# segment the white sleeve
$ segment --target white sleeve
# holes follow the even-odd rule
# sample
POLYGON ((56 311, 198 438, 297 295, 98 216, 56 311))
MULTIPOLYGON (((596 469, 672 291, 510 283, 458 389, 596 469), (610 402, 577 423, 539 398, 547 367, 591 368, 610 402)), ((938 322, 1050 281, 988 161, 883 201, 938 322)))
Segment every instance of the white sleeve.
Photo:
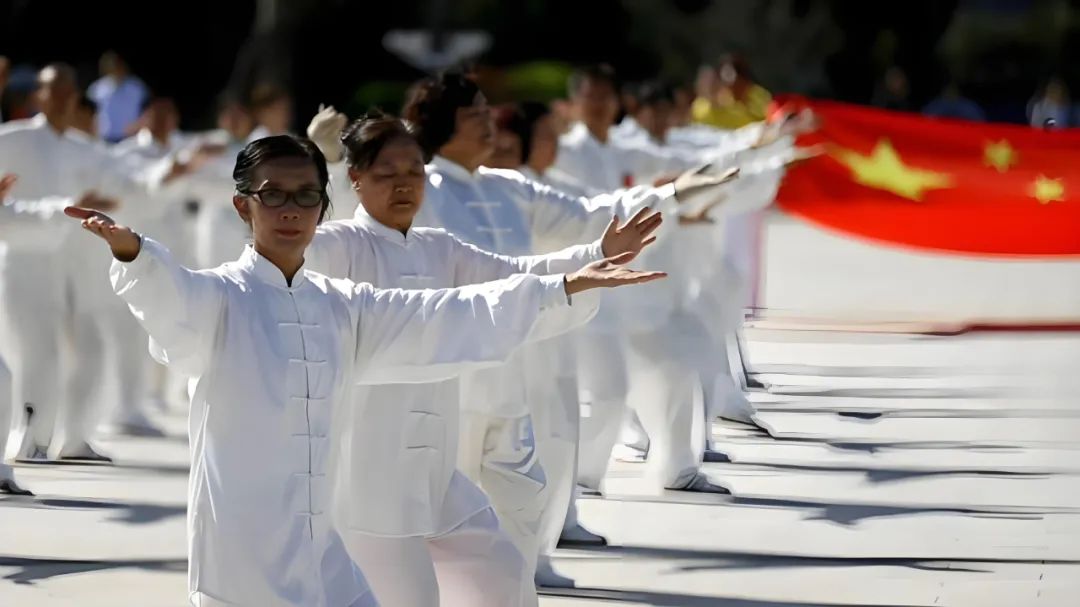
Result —
POLYGON ((333 163, 328 163, 328 169, 330 185, 331 210, 328 218, 332 220, 344 220, 352 218, 359 203, 356 193, 352 189, 347 167, 344 161, 333 163))
POLYGON ((364 281, 353 276, 352 257, 349 239, 355 235, 345 224, 335 221, 331 221, 319 225, 311 242, 304 252, 305 268, 312 270, 333 278, 347 278, 356 282, 364 281))
POLYGON ((151 338, 151 353, 155 359, 193 377, 200 376, 209 365, 218 326, 224 310, 224 295, 221 277, 206 271, 194 272, 175 262, 167 248, 144 236, 138 257, 130 262, 113 261, 110 272, 113 289, 124 301, 151 338))
POLYGON ((674 186, 670 184, 657 188, 641 186, 602 194, 589 198, 582 196, 573 196, 536 182, 526 180, 524 186, 530 199, 523 210, 529 219, 534 238, 561 246, 590 242, 600 237, 613 215, 625 219, 644 208, 651 208, 669 213, 676 205, 674 197, 674 186))
POLYGON ((603 259, 603 254, 599 240, 587 245, 573 245, 549 254, 525 256, 511 256, 496 254, 464 242, 452 235, 447 234, 447 238, 451 241, 453 262, 454 284, 461 285, 481 283, 506 278, 514 274, 529 274, 540 275, 563 274, 575 271, 591 262, 603 259))
POLYGON ((464 372, 503 363, 521 344, 561 333, 587 322, 596 311, 596 299, 579 297, 570 305, 562 276, 536 276, 519 274, 504 280, 450 289, 430 290, 375 289, 369 284, 354 285, 353 304, 359 317, 357 340, 357 382, 366 384, 431 382, 451 378, 464 372))
POLYGON ((709 154, 675 149, 668 147, 661 147, 650 143, 628 146, 619 151, 625 156, 631 166, 631 171, 636 184, 649 185, 660 178, 674 177, 683 172, 700 166, 709 160, 709 154))

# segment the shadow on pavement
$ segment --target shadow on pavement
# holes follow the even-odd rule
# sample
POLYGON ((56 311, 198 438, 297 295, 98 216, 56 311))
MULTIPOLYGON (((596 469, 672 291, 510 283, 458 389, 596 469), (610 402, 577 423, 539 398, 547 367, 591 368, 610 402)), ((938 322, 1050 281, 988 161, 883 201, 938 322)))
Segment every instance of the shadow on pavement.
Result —
POLYGON ((48 498, 40 497, 12 497, 0 498, 0 507, 9 507, 57 510, 98 510, 111 511, 115 514, 107 520, 128 524, 146 524, 155 523, 176 516, 184 516, 187 505, 169 505, 128 503, 89 499, 48 498))
MULTIPOLYGON (((570 589, 540 588, 539 593, 544 596, 591 599, 607 602, 620 602, 644 604, 663 607, 855 607, 854 603, 837 603, 774 601, 727 597, 704 596, 685 594, 598 588, 576 588, 570 589)), ((906 604, 902 605, 890 604, 868 605, 860 602, 859 607, 931 607, 922 605, 906 604)))
POLYGON ((144 571, 173 572, 185 572, 187 568, 187 559, 142 559, 120 560, 75 560, 0 556, 0 567, 16 568, 14 572, 4 575, 2 579, 18 584, 33 585, 35 582, 65 575, 120 569, 134 568, 144 571))

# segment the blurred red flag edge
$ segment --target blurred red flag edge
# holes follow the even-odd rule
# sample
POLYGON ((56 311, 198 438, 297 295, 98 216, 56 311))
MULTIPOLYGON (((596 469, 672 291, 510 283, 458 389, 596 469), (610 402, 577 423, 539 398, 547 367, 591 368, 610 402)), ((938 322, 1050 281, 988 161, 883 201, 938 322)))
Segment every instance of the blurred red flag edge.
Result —
MULTIPOLYGON (((800 145, 825 144, 830 153, 790 168, 776 201, 784 211, 832 230, 895 245, 946 253, 988 256, 1080 256, 1080 129, 1049 131, 1021 126, 946 120, 839 103, 789 96, 777 98, 773 108, 793 111, 810 106, 822 120, 821 130, 798 139, 800 145), (901 176, 926 171, 945 178, 949 185, 920 188, 918 200, 896 194, 889 186, 859 184, 850 158, 872 160, 883 145, 892 149, 901 164, 901 176)), ((890 167, 874 166, 875 175, 896 175, 896 163, 890 167)))

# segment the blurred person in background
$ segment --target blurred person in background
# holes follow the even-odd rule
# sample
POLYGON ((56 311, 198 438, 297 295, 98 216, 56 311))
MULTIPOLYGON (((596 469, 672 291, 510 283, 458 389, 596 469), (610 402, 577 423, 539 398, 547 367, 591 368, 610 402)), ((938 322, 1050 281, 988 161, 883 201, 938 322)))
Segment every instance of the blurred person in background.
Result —
MULTIPOLYGON (((54 251, 67 230, 59 222, 63 216, 63 207, 74 206, 99 210, 109 210, 113 207, 108 201, 92 196, 85 196, 78 200, 65 197, 47 197, 35 200, 17 199, 9 194, 19 178, 13 174, 1 174, 0 179, 0 256, 11 255, 16 250, 28 250, 42 252, 54 251)), ((7 445, 15 412, 15 387, 12 374, 2 354, 0 354, 0 494, 29 496, 33 493, 17 484, 13 467, 6 463, 7 445)))
POLYGON ((84 94, 79 96, 78 102, 74 110, 71 122, 71 128, 85 135, 92 140, 98 140, 98 119, 97 104, 86 95, 84 94))
POLYGON ((729 54, 722 57, 718 62, 715 73, 715 82, 707 77, 692 108, 693 117, 697 122, 726 129, 734 129, 765 119, 768 106, 772 99, 771 94, 763 87, 753 81, 748 65, 742 57, 734 54, 729 54))
POLYGON ((208 162, 198 170, 184 179, 188 198, 199 201, 199 211, 195 222, 194 255, 198 267, 214 267, 235 258, 248 240, 249 231, 236 214, 230 202, 234 186, 231 171, 236 155, 248 142, 253 141, 267 131, 257 129, 253 112, 234 95, 223 94, 219 102, 216 130, 194 137, 222 147, 221 156, 208 162))
POLYGON ((100 78, 91 84, 87 91, 88 96, 97 104, 99 111, 99 133, 106 142, 115 143, 130 135, 135 123, 138 119, 142 106, 149 94, 147 87, 140 79, 130 73, 130 69, 124 59, 114 51, 108 51, 102 55, 99 64, 100 78))
POLYGON ((693 120, 692 110, 694 99, 695 99, 692 87, 685 85, 680 85, 673 88, 674 99, 670 126, 673 128, 682 128, 691 125, 693 120))
POLYGON ((255 129, 250 135, 251 140, 258 139, 269 136, 286 134, 290 133, 293 120, 293 103, 292 98, 284 89, 272 84, 262 84, 255 87, 251 92, 249 104, 251 115, 256 125, 255 129))
MULTIPOLYGON (((496 109, 496 138, 495 151, 485 165, 492 168, 517 170, 529 179, 552 187, 558 190, 580 196, 587 196, 587 190, 568 175, 554 167, 558 153, 559 121, 551 106, 538 102, 524 102, 517 104, 508 104, 496 109)), ((537 243, 539 250, 552 250, 556 249, 545 243, 537 243)))
MULTIPOLYGON (((20 459, 32 461, 51 459, 109 462, 109 458, 98 453, 89 443, 104 396, 104 388, 113 378, 113 368, 103 355, 109 329, 105 320, 116 299, 108 283, 108 255, 93 243, 92 236, 75 231, 59 242, 59 252, 8 254, 3 270, 4 309, 12 326, 10 345, 18 355, 13 357, 21 403, 26 405, 28 427, 18 451, 20 459), (62 340, 72 345, 70 361, 60 355, 62 340)), ((114 157, 106 146, 73 128, 79 102, 74 70, 66 64, 51 64, 39 72, 36 99, 41 115, 0 132, 0 165, 19 176, 12 195, 30 199, 54 196, 81 198, 90 195, 117 203, 121 200, 135 200, 173 180, 190 167, 174 158, 135 165, 114 157)))
POLYGON ((939 96, 932 100, 923 108, 922 113, 927 116, 981 122, 986 120, 985 114, 978 104, 962 95, 959 85, 951 80, 945 87, 939 96))
POLYGON ((1080 107, 1072 103, 1067 85, 1061 77, 1057 76, 1051 78, 1039 93, 1028 103, 1028 115, 1030 125, 1037 128, 1066 128, 1080 125, 1080 107))
MULTIPOLYGON (((114 405, 105 417, 104 430, 113 434, 148 437, 164 436, 163 432, 151 418, 149 404, 154 403, 159 411, 166 408, 169 372, 167 367, 155 364, 147 355, 145 331, 122 303, 110 310, 108 321, 114 337, 110 345, 120 380, 114 405)), ((182 180, 177 180, 152 193, 130 199, 113 216, 124 224, 150 235, 170 248, 177 260, 186 265, 193 263, 194 216, 186 209, 187 197, 182 180)), ((188 137, 179 132, 180 116, 174 100, 167 97, 150 97, 144 103, 135 134, 114 146, 111 152, 118 158, 131 164, 134 171, 143 163, 159 160, 178 153, 188 145, 188 137)))
POLYGON ((914 108, 910 98, 910 87, 908 77, 901 67, 893 65, 886 70, 872 97, 871 104, 880 108, 895 111, 912 111, 914 108))
POLYGON ((620 123, 611 129, 613 138, 629 143, 638 142, 660 146, 667 145, 667 134, 673 124, 674 102, 673 89, 659 81, 652 81, 634 85, 629 94, 634 100, 633 108, 628 110, 620 123))

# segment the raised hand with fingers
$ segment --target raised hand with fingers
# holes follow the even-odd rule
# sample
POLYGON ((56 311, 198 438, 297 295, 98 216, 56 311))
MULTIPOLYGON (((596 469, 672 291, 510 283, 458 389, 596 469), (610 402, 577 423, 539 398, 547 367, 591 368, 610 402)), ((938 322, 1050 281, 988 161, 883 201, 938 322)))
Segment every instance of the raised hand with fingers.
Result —
POLYGON ((601 239, 601 248, 605 258, 611 258, 626 253, 633 253, 627 261, 631 260, 635 257, 647 246, 657 239, 653 234, 662 223, 662 214, 645 207, 639 211, 622 225, 618 224, 618 218, 613 216, 601 239))
POLYGON ((597 288, 612 288, 627 285, 644 283, 663 278, 668 275, 664 272, 650 272, 633 270, 623 266, 637 255, 633 252, 627 252, 616 256, 596 261, 574 272, 567 274, 565 278, 566 292, 570 295, 597 288))
POLYGON ((801 163, 824 155, 828 153, 827 147, 821 144, 817 145, 795 148, 792 155, 785 164, 785 166, 793 166, 801 163))
POLYGON ((323 153, 329 163, 337 162, 342 156, 342 145, 340 141, 341 133, 349 119, 333 107, 320 105, 319 111, 312 119, 307 128, 308 138, 312 140, 323 153))
POLYGON ((732 167, 718 172, 710 163, 696 169, 688 171, 679 176, 674 182, 676 199, 679 203, 684 204, 691 201, 698 202, 704 201, 708 202, 721 195, 723 186, 729 183, 738 177, 740 171, 738 167, 732 167))
POLYGON ((75 207, 66 207, 64 213, 70 217, 81 220, 83 228, 105 240, 117 260, 127 262, 134 260, 138 255, 141 248, 141 237, 128 227, 119 225, 110 217, 99 211, 75 207))

